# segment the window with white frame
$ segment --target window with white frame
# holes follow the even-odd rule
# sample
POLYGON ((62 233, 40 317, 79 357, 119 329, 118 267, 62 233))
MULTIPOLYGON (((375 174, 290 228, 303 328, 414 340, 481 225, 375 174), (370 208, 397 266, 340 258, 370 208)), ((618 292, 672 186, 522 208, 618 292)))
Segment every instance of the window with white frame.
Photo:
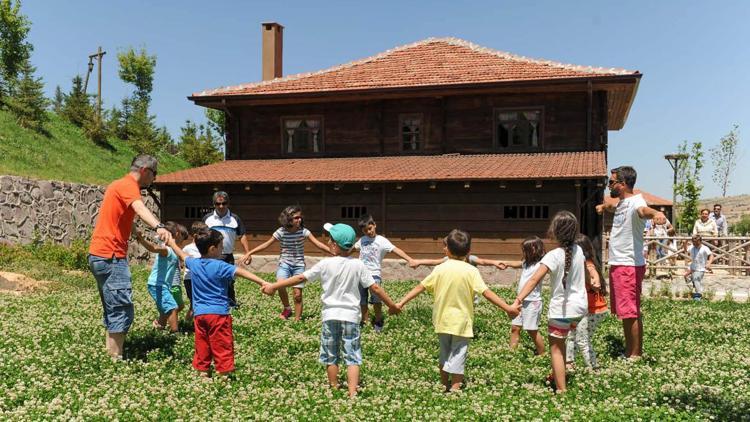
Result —
POLYGON ((494 118, 495 124, 495 138, 494 143, 495 147, 501 149, 524 148, 538 148, 540 143, 541 132, 542 112, 540 109, 496 109, 494 118))
POLYGON ((403 151, 417 151, 422 148, 423 138, 423 118, 421 114, 412 114, 408 115, 400 115, 400 133, 403 151))
POLYGON ((306 153, 318 153, 323 151, 323 140, 322 119, 318 117, 314 118, 283 118, 283 150, 285 154, 306 153))

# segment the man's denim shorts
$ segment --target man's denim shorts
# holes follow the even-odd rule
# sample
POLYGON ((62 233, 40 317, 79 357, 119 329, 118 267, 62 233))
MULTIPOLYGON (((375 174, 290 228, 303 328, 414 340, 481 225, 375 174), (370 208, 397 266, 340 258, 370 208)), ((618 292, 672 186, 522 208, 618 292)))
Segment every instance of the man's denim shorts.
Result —
POLYGON ((109 333, 126 333, 134 321, 134 309, 132 299, 132 281, 127 258, 105 258, 89 255, 89 267, 97 282, 99 294, 103 309, 103 324, 109 333))

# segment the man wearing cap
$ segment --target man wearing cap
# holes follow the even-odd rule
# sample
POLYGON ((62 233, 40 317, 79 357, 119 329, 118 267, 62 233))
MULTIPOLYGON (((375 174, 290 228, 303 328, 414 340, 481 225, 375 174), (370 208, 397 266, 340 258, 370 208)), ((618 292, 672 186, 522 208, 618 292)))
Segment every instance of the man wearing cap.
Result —
POLYGON ((351 256, 356 239, 356 233, 351 226, 344 224, 334 224, 326 223, 323 228, 331 235, 328 241, 330 249, 334 256, 323 259, 311 268, 303 273, 267 286, 263 289, 264 293, 271 294, 279 288, 291 286, 307 281, 321 280, 322 292, 322 325, 320 355, 319 361, 326 366, 328 380, 332 388, 338 388, 339 362, 343 359, 347 366, 348 393, 352 397, 356 395, 359 382, 359 367, 362 363, 362 357, 360 341, 360 287, 369 288, 371 292, 380 297, 392 313, 398 312, 394 302, 381 287, 376 284, 362 261, 351 256))

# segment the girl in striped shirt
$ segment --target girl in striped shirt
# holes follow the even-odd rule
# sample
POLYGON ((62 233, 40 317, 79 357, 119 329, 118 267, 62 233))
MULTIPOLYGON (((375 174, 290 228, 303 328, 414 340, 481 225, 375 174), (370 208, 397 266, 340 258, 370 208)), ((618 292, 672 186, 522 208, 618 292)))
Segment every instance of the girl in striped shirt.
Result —
MULTIPOLYGON (((275 241, 280 242, 280 252, 279 263, 276 275, 277 280, 287 279, 295 275, 303 273, 305 269, 304 252, 305 239, 309 239, 316 247, 325 252, 330 254, 329 247, 318 240, 308 229, 304 228, 302 212, 300 206, 288 206, 281 213, 278 220, 281 227, 276 230, 269 239, 249 252, 250 256, 267 248, 275 241)), ((305 282, 293 286, 295 322, 301 319, 303 307, 302 292, 305 282)), ((278 290, 283 307, 280 317, 287 320, 291 314, 288 295, 285 287, 278 290)))

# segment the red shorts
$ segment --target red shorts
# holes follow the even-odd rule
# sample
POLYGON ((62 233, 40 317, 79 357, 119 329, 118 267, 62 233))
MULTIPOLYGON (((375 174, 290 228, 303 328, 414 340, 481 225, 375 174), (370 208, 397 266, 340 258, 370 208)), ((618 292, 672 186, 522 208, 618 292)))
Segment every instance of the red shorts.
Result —
POLYGON ((612 265, 610 268, 610 283, 611 305, 612 313, 620 319, 634 319, 641 317, 641 303, 642 283, 645 275, 646 266, 628 266, 612 265))
POLYGON ((195 316, 194 320, 195 336, 195 349, 193 363, 193 367, 199 371, 209 371, 213 359, 216 372, 221 373, 232 372, 235 368, 233 342, 232 321, 231 315, 204 314, 204 315, 195 316))

